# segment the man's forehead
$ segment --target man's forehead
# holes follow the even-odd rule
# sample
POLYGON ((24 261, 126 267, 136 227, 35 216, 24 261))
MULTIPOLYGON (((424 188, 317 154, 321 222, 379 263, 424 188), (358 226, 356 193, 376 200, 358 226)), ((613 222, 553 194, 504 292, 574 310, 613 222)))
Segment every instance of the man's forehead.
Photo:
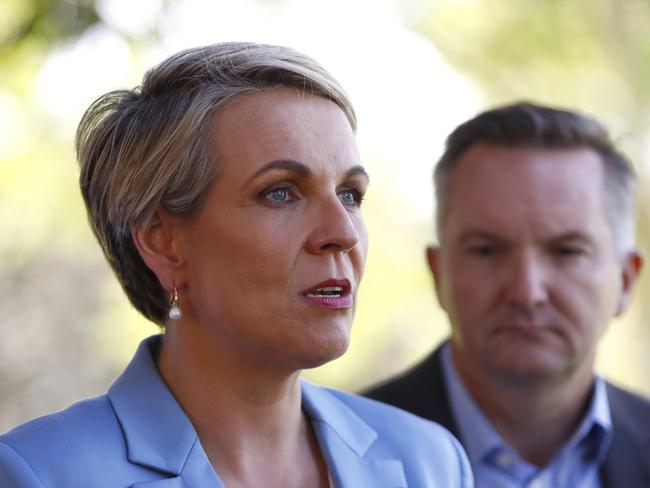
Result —
POLYGON ((477 145, 468 150, 459 160, 452 181, 450 198, 446 218, 447 224, 453 223, 462 227, 473 227, 510 233, 529 231, 550 233, 585 232, 587 227, 605 222, 603 168, 599 157, 594 151, 587 149, 555 150, 521 147, 513 148, 485 145, 477 145))
POLYGON ((563 149, 548 149, 532 147, 515 147, 511 148, 481 143, 472 146, 459 158, 458 163, 452 175, 452 185, 455 193, 461 193, 466 199, 467 193, 480 191, 482 197, 493 197, 499 189, 507 195, 529 195, 532 191, 540 193, 542 197, 553 196, 557 193, 568 198, 592 188, 596 184, 594 195, 602 195, 604 188, 604 167, 599 155, 589 148, 563 149))
POLYGON ((468 161, 488 165, 493 169, 499 169, 498 163, 518 162, 526 163, 543 161, 547 163, 565 166, 570 163, 583 164, 588 161, 595 167, 602 168, 602 161, 600 155, 591 147, 547 147, 523 144, 510 146, 489 142, 475 142, 459 155, 457 168, 468 164, 468 161))

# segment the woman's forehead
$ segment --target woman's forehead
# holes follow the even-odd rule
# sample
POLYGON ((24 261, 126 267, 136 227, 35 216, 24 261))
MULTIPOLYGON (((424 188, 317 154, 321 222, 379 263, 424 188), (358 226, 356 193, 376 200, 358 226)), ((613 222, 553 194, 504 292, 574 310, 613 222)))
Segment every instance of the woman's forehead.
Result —
POLYGON ((213 144, 224 167, 224 173, 249 169, 252 173, 260 166, 275 160, 293 160, 307 165, 327 163, 344 166, 359 165, 359 157, 353 132, 343 111, 334 103, 322 97, 300 93, 291 87, 257 92, 244 96, 227 105, 215 115, 213 144))

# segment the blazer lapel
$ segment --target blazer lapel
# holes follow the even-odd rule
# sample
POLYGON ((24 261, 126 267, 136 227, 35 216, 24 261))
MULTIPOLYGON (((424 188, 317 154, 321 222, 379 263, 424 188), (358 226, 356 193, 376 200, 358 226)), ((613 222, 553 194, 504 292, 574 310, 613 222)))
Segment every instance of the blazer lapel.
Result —
POLYGON ((181 477, 176 477, 145 482, 133 484, 130 488, 189 488, 189 485, 185 484, 181 477))
POLYGON ((108 392, 108 397, 124 433, 128 461, 159 472, 169 477, 158 480, 132 485, 139 488, 176 488, 194 486, 212 486, 219 487, 223 486, 203 450, 193 426, 159 375, 153 357, 153 351, 159 347, 160 336, 154 336, 142 342, 135 356, 122 375, 113 383, 108 392))
MULTIPOLYGON (((108 391, 108 397, 124 434, 128 461, 159 472, 165 478, 134 484, 132 488, 187 488, 199 486, 223 487, 202 448, 193 426, 160 377, 151 353, 159 346, 160 337, 156 336, 142 342, 134 358, 108 391)), ((406 480, 401 460, 371 455, 370 451, 378 437, 376 431, 328 390, 302 382, 302 394, 303 408, 312 421, 334 484, 338 488, 397 488, 406 487, 406 480)))
POLYGON ((363 487, 384 488, 398 488, 407 486, 402 463, 399 459, 377 458, 368 455, 368 451, 378 438, 376 431, 326 389, 320 388, 302 381, 302 394, 303 408, 312 422, 318 438, 334 484, 338 488, 358 488, 363 487))
POLYGON ((225 488, 213 469, 205 453, 197 441, 191 450, 186 463, 183 467, 180 475, 169 478, 133 484, 131 488, 193 488, 200 487, 225 488))

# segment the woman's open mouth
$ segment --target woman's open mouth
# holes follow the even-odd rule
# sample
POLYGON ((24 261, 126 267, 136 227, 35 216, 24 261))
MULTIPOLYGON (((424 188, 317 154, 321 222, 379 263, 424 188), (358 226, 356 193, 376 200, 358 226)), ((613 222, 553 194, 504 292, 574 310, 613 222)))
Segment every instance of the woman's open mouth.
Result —
POLYGON ((353 298, 350 281, 346 279, 330 279, 317 284, 310 288, 300 293, 308 303, 317 306, 334 309, 345 309, 350 308, 353 304, 353 298))

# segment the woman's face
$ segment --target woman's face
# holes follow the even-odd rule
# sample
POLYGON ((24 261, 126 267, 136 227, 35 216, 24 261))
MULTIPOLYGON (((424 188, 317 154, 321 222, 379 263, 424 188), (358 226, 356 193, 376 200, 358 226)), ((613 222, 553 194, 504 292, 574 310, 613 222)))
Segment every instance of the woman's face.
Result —
POLYGON ((341 355, 347 349, 358 288, 367 254, 367 236, 360 206, 369 179, 361 164, 352 130, 342 110, 326 98, 299 93, 295 89, 281 88, 243 96, 219 111, 214 119, 214 137, 219 150, 214 154, 223 168, 200 211, 180 226, 176 238, 186 262, 181 296, 184 318, 218 347, 266 363, 277 363, 297 369, 316 366, 341 355))

